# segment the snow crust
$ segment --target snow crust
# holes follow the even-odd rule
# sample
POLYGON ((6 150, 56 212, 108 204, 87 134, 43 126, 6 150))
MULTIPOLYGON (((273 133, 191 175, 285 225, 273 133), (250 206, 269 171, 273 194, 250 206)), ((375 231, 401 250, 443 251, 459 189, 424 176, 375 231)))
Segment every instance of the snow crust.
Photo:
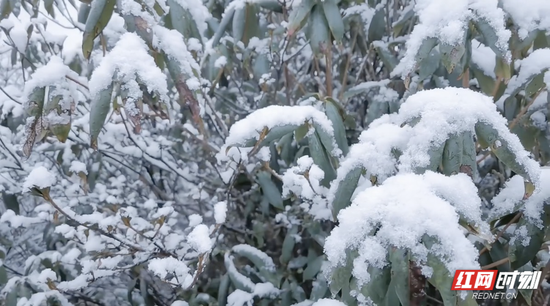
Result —
POLYGON ((29 174, 23 184, 23 190, 27 190, 35 187, 39 189, 44 189, 52 186, 56 183, 57 179, 54 173, 50 172, 48 169, 43 166, 38 166, 33 169, 29 174))

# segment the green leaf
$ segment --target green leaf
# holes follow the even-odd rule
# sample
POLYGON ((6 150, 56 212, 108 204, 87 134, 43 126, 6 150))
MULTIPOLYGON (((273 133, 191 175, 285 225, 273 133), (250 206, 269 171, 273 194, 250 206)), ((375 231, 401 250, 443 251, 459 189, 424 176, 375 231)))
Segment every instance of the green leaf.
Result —
POLYGON ((230 279, 235 288, 247 292, 252 292, 254 289, 254 283, 247 277, 239 272, 235 267, 230 257, 226 255, 224 261, 225 266, 230 279))
POLYGON ((241 244, 242 245, 237 245, 232 248, 232 252, 233 252, 241 256, 245 257, 249 260, 259 269, 263 269, 271 271, 274 271, 275 266, 270 262, 270 257, 264 252, 254 247, 249 245, 245 245, 241 244), (250 247, 251 248, 255 251, 251 251, 250 247))
POLYGON ((241 41, 243 37, 243 34, 245 30, 246 18, 246 8, 248 5, 247 3, 245 6, 241 8, 237 8, 235 11, 232 22, 232 35, 235 42, 241 41))
POLYGON ((350 289, 350 279, 352 275, 353 266, 353 262, 357 255, 357 251, 346 251, 346 264, 342 266, 339 266, 334 269, 331 274, 331 279, 329 285, 330 290, 333 295, 335 295, 343 289, 346 288, 350 289))
POLYGON ((305 138, 309 131, 309 125, 308 123, 304 123, 304 124, 297 128, 294 133, 296 142, 298 143, 303 139, 305 138))
POLYGON ((368 271, 370 275, 371 279, 368 283, 361 288, 361 293, 365 296, 371 298, 375 304, 380 305, 384 305, 384 301, 386 298, 391 280, 391 269, 389 265, 388 265, 382 269, 376 267, 370 266, 368 267, 368 271))
POLYGON ((342 181, 340 181, 335 193, 333 202, 332 203, 332 211, 334 220, 336 220, 338 215, 339 211, 347 207, 351 204, 351 198, 356 189, 363 170, 363 167, 356 167, 347 173, 342 181))
POLYGON ((432 50, 437 44, 437 39, 435 38, 427 38, 423 40, 415 58, 417 63, 421 65, 424 60, 429 57, 430 54, 432 50))
POLYGON ((460 62, 465 52, 465 48, 463 44, 459 44, 454 46, 444 43, 439 44, 439 49, 441 53, 441 60, 443 64, 446 68, 449 73, 453 72, 455 68, 460 62))
POLYGON ((387 46, 384 44, 376 44, 375 42, 374 46, 375 50, 382 61, 389 71, 391 71, 396 67, 398 63, 398 59, 389 51, 387 46))
POLYGON ((12 11, 12 8, 10 4, 9 0, 0 0, 0 21, 8 17, 12 11))
POLYGON ((95 101, 92 101, 90 113, 90 128, 91 146, 97 150, 97 139, 99 134, 102 129, 108 114, 110 110, 112 94, 113 90, 113 84, 111 83, 108 87, 100 91, 95 101))
POLYGON ((103 30, 108 23, 113 13, 116 0, 93 0, 91 6, 90 12, 86 21, 85 27, 83 35, 82 50, 84 55, 86 59, 89 59, 93 48, 93 44, 94 40, 103 30))
POLYGON ((271 179, 271 174, 265 171, 258 172, 257 178, 258 182, 262 189, 264 195, 271 205, 279 209, 284 209, 282 196, 280 191, 275 184, 271 179))
POLYGON ((439 51, 435 49, 433 49, 430 53, 429 55, 423 62, 419 69, 419 81, 422 81, 428 78, 432 77, 432 76, 439 67, 440 65, 439 66, 441 59, 441 55, 439 51))
POLYGON ((293 256, 293 252, 295 244, 295 237, 293 237, 297 234, 298 230, 298 226, 294 226, 290 229, 289 229, 287 233, 283 242, 280 259, 280 263, 287 264, 293 256))
POLYGON ((384 115, 389 113, 389 105, 388 101, 370 101, 365 122, 368 125, 377 119, 384 115))
POLYGON ((370 23, 368 31, 368 40, 372 42, 373 41, 381 40, 384 37, 386 29, 385 12, 385 8, 383 7, 376 11, 370 23))
POLYGON ((201 38, 201 34, 194 19, 189 10, 184 8, 180 5, 178 1, 172 0, 168 0, 167 3, 170 9, 168 15, 170 19, 172 27, 179 32, 186 38, 194 38, 199 39, 201 38))
POLYGON ((322 2, 322 5, 326 20, 328 21, 328 25, 332 33, 332 35, 336 41, 340 41, 343 39, 345 30, 343 21, 342 16, 338 7, 338 0, 326 0, 322 2))
POLYGON ((409 274, 409 255, 407 251, 402 249, 395 249, 390 252, 389 259, 391 263, 391 281, 393 284, 397 295, 402 306, 406 306, 410 305, 410 297, 409 274))
POLYGON ((255 3, 259 5, 261 7, 268 10, 279 13, 283 13, 283 8, 281 4, 278 0, 255 0, 255 3))
POLYGON ((546 86, 544 80, 544 76, 547 70, 542 70, 544 71, 538 74, 534 77, 532 79, 528 84, 525 89, 525 96, 528 97, 532 97, 545 86, 546 86))
POLYGON ((55 18, 55 14, 53 4, 54 4, 54 0, 44 0, 44 6, 47 12, 51 17, 55 18))
POLYGON ((421 174, 428 170, 436 172, 439 167, 441 163, 443 158, 443 154, 445 146, 445 143, 441 144, 442 145, 432 144, 432 145, 429 150, 428 153, 430 157, 430 163, 428 166, 424 167, 418 167, 414 169, 414 173, 419 174, 421 174))
POLYGON ((485 122, 479 122, 475 125, 475 129, 478 140, 482 147, 490 146, 492 151, 498 158, 502 162, 511 169, 511 170, 533 182, 533 178, 528 173, 526 168, 517 161, 516 155, 508 143, 503 138, 499 138, 499 134, 497 130, 485 122))
POLYGON ((321 269, 322 265, 324 261, 324 255, 321 255, 314 259, 309 262, 306 269, 303 272, 303 280, 313 280, 317 274, 318 274, 321 269))
POLYGON ((2 286, 6 284, 8 280, 8 276, 6 270, 4 266, 0 266, 0 286, 2 286))
POLYGON ((327 98, 325 104, 325 112, 328 118, 331 122, 334 130, 334 134, 335 140, 339 148, 342 152, 345 157, 348 154, 349 150, 346 134, 346 127, 345 129, 343 118, 340 112, 340 108, 338 107, 337 102, 330 98, 327 98))
POLYGON ((318 301, 320 299, 325 298, 328 290, 328 288, 326 280, 322 279, 321 280, 317 280, 313 282, 312 289, 310 296, 310 300, 314 301, 318 301))
POLYGON ((231 8, 226 12, 225 13, 212 39, 212 47, 216 47, 218 44, 226 29, 233 17, 235 12, 235 8, 231 8))
POLYGON ((443 263, 437 258, 434 255, 430 254, 428 256, 428 264, 433 270, 433 274, 428 280, 433 286, 437 288, 441 295, 441 297, 445 306, 456 306, 458 301, 457 292, 451 290, 453 278, 443 263))
POLYGON ((315 55, 320 55, 325 53, 326 49, 330 47, 332 42, 330 38, 330 30, 328 26, 328 22, 323 13, 322 8, 319 4, 314 6, 311 12, 308 22, 308 30, 306 35, 309 38, 311 47, 315 55))
POLYGON ((462 135, 451 135, 449 139, 446 141, 443 153, 443 157, 442 161, 443 167, 443 174, 449 175, 456 174, 460 172, 460 166, 462 165, 463 143, 462 135))
POLYGON ((2 200, 4 204, 6 209, 9 209, 13 211, 18 215, 20 214, 20 206, 16 195, 14 194, 7 193, 6 191, 2 191, 2 200))
POLYGON ((461 167, 460 172, 468 174, 471 173, 473 177, 476 177, 478 172, 477 161, 476 145, 474 139, 472 132, 465 132, 462 136, 462 142, 463 140, 462 149, 463 147, 462 156, 461 167))
POLYGON ((485 44, 493 50, 499 57, 503 57, 507 50, 500 49, 497 45, 498 37, 494 28, 490 25, 489 21, 484 18, 477 20, 474 25, 477 30, 483 37, 485 44))
POLYGON ((336 178, 336 174, 334 169, 329 159, 329 155, 321 142, 317 128, 316 131, 308 136, 309 151, 312 158, 316 165, 322 169, 324 173, 324 177, 321 181, 321 184, 326 187, 328 187, 331 181, 336 178))
POLYGON ((230 282, 230 278, 228 274, 226 273, 221 277, 220 284, 218 290, 218 296, 217 301, 218 305, 227 305, 227 301, 228 293, 230 282))
POLYGON ((530 237, 527 245, 523 244, 526 242, 523 238, 513 240, 509 247, 509 256, 512 270, 516 270, 534 259, 536 255, 539 251, 544 241, 545 230, 540 228, 533 224, 528 222, 526 218, 522 218, 517 225, 517 228, 514 234, 521 233, 521 237, 530 237), (525 231, 528 233, 525 235, 525 231))
POLYGON ((287 27, 288 31, 288 35, 292 36, 299 29, 303 22, 310 13, 312 9, 315 4, 315 0, 302 0, 300 4, 291 11, 288 20, 288 25, 287 27))
POLYGON ((482 92, 486 94, 487 95, 492 95, 495 85, 495 81, 492 77, 485 75, 485 74, 475 63, 471 63, 469 69, 473 76, 477 81, 482 92))

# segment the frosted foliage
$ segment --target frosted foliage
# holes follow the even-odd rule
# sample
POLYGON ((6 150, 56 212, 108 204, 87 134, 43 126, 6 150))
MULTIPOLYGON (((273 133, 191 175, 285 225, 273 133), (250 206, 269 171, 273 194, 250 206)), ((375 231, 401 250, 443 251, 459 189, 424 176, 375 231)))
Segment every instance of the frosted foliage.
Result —
POLYGON ((362 167, 367 170, 368 177, 373 174, 380 182, 399 172, 413 172, 429 165, 430 161, 430 148, 442 146, 451 135, 467 132, 475 133, 475 123, 480 122, 487 123, 498 131, 498 136, 506 140, 518 163, 527 169, 527 172, 537 185, 540 170, 538 164, 529 157, 516 135, 509 132, 506 120, 497 112, 496 107, 491 99, 481 94, 466 89, 454 88, 447 88, 421 91, 411 96, 402 104, 398 113, 384 116, 372 122, 368 130, 362 132, 358 143, 352 146, 349 153, 342 161, 327 198, 332 201, 340 183, 350 171, 358 167, 362 167), (393 154, 394 150, 401 153, 398 158, 393 154), (418 120, 414 126, 409 125, 413 120, 418 120))
MULTIPOLYGON (((474 127, 477 122, 487 123, 497 130, 499 137, 505 139, 511 150, 515 155, 518 163, 526 168, 528 174, 537 182, 540 170, 538 164, 530 158, 528 152, 524 149, 516 135, 509 132, 506 119, 499 114, 493 101, 488 97, 467 89, 455 88, 447 88, 422 91, 410 97, 401 107, 398 114, 389 117, 392 122, 398 126, 415 118, 420 118, 419 122, 410 129, 410 134, 406 146, 401 149, 403 153, 400 160, 399 170, 408 171, 416 167, 427 166, 430 158, 427 152, 432 145, 442 145, 449 135, 467 132, 474 132, 474 127)), ((407 134, 407 128, 403 131, 407 134)))
POLYGON ((199 66, 189 51, 185 43, 182 35, 177 30, 169 30, 161 26, 155 26, 153 29, 154 33, 153 44, 160 49, 164 51, 169 58, 175 59, 178 63, 181 71, 187 78, 194 77, 194 73, 200 71, 200 67, 199 66))
POLYGON ((406 43, 406 50, 405 55, 392 73, 392 75, 407 75, 412 72, 417 64, 415 58, 424 41, 429 38, 437 38, 440 42, 453 46, 459 45, 464 43, 465 35, 468 24, 471 20, 487 22, 490 26, 495 31, 497 40, 496 47, 502 50, 507 50, 507 42, 511 35, 510 31, 505 28, 504 19, 504 12, 498 6, 498 0, 460 0, 454 1, 420 0, 416 2, 414 9, 419 18, 419 22, 414 28, 409 38, 406 43))
MULTIPOLYGON (((542 188, 536 189, 532 195, 528 199, 524 200, 525 190, 525 185, 523 179, 519 176, 514 176, 507 181, 504 188, 499 193, 492 201, 494 208, 489 216, 490 219, 494 219, 513 212, 520 208, 522 209, 525 216, 530 219, 530 221, 538 225, 542 225, 540 215, 543 210, 544 203, 550 200, 550 190, 547 188, 542 188)), ((543 186, 548 186, 550 183, 550 168, 546 167, 541 168, 540 185, 543 186)))
POLYGON ((324 177, 323 171, 314 163, 312 158, 308 156, 302 156, 297 161, 297 165, 291 168, 285 172, 282 178, 283 182, 283 196, 288 197, 292 194, 300 196, 304 202, 302 205, 308 213, 315 217, 315 219, 329 219, 331 215, 329 207, 325 197, 328 193, 328 189, 321 185, 321 181, 324 177))
POLYGON ((320 300, 312 304, 311 306, 346 306, 345 304, 339 301, 331 299, 320 299, 320 300))
POLYGON ((503 9, 511 16, 515 24, 517 24, 519 28, 518 34, 521 39, 525 39, 531 31, 538 29, 546 31, 550 31, 550 2, 543 0, 531 0, 527 3, 521 0, 501 0, 503 9))
POLYGON ((50 187, 56 183, 56 176, 46 168, 42 166, 38 166, 32 170, 23 184, 23 190, 27 190, 35 187, 39 189, 44 189, 50 187))
POLYGON ((115 46, 102 61, 94 71, 89 82, 90 93, 93 98, 97 98, 101 90, 106 88, 112 83, 114 75, 126 86, 129 91, 128 95, 136 99, 141 97, 142 95, 138 85, 138 81, 146 86, 150 93, 156 92, 162 100, 167 100, 167 85, 166 76, 158 67, 155 63, 153 58, 147 53, 148 48, 143 40, 134 33, 127 33, 122 36, 115 46))
MULTIPOLYGON (((331 122, 324 113, 311 106, 281 106, 273 105, 258 110, 252 113, 245 118, 235 123, 231 128, 230 133, 226 140, 226 146, 242 145, 247 141, 254 139, 259 139, 261 133, 265 127, 271 129, 288 125, 294 125, 298 126, 304 124, 307 120, 311 123, 315 122, 327 133, 332 136, 334 142, 334 131, 331 122)), ((342 154, 335 144, 336 152, 332 153, 337 155, 342 154)))
POLYGON ((511 93, 519 87, 538 74, 550 69, 550 48, 545 48, 543 49, 538 49, 529 54, 525 59, 521 60, 519 70, 519 74, 513 76, 510 80, 507 88, 506 93, 511 93))
POLYGON ((488 233, 488 227, 481 219, 480 199, 477 195, 477 189, 468 176, 461 174, 449 177, 431 172, 422 175, 410 174, 399 174, 387 179, 382 185, 366 189, 356 196, 352 204, 340 212, 338 218, 339 224, 331 233, 325 243, 324 249, 331 266, 334 268, 345 263, 347 250, 357 250, 359 255, 354 261, 353 274, 361 284, 371 280, 366 268, 370 266, 381 268, 387 264, 386 259, 387 248, 394 247, 410 250, 413 257, 421 263, 425 263, 430 253, 440 258, 451 273, 458 269, 480 269, 477 260, 478 252, 471 242, 464 236, 463 230, 458 223, 460 214, 465 216, 484 231, 488 233), (424 235, 436 238, 438 242, 431 250, 419 243, 424 235))

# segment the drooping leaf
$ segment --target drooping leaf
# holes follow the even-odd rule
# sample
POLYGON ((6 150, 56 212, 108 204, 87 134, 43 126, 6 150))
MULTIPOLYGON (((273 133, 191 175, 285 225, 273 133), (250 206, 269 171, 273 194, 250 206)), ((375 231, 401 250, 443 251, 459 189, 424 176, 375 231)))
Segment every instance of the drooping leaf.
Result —
POLYGON ((91 146, 97 149, 97 139, 99 134, 102 129, 108 114, 110 110, 112 94, 113 90, 113 84, 111 83, 108 87, 100 91, 97 97, 97 99, 91 102, 90 119, 90 128, 91 146))
POLYGON ((326 20, 328 21, 328 25, 331 31, 332 35, 336 41, 341 41, 344 36, 344 23, 342 19, 342 16, 338 7, 338 0, 326 0, 322 2, 322 5, 326 20))
POLYGON ((287 30, 288 28, 288 35, 292 35, 299 29, 303 22, 310 13, 312 9, 315 4, 315 0, 302 0, 300 4, 291 11, 289 16, 287 30))
POLYGON ((289 229, 287 233, 283 242, 280 259, 281 264, 287 264, 290 260, 292 257, 296 241, 294 236, 296 235, 298 231, 298 227, 297 226, 293 226, 293 227, 289 229))
POLYGON ((231 22, 235 12, 235 8, 231 8, 226 12, 225 13, 212 39, 212 47, 216 47, 218 44, 221 38, 225 32, 230 22, 231 22))
POLYGON ((406 306, 410 305, 410 297, 409 274, 409 256, 407 250, 398 249, 394 249, 390 252, 389 259, 391 263, 391 281, 394 286, 397 295, 402 306, 406 306))
POLYGON ((310 16, 309 15, 307 37, 309 38, 311 47, 315 55, 320 55, 325 53, 326 49, 330 47, 332 42, 330 38, 330 30, 328 26, 328 22, 323 12, 321 5, 317 4, 312 8, 310 16))
POLYGON ((377 41, 382 39, 385 34, 386 29, 385 12, 385 8, 382 7, 376 11, 373 17, 369 26, 368 33, 368 40, 372 42, 373 41, 377 41))
POLYGON ((323 145, 320 138, 317 130, 309 135, 307 136, 308 140, 310 155, 317 166, 322 169, 324 173, 324 177, 321 181, 321 184, 326 187, 328 187, 330 182, 336 177, 335 171, 330 161, 329 154, 323 145))
POLYGON ((306 269, 303 272, 303 280, 313 280, 315 277, 319 272, 324 261, 324 255, 322 255, 308 262, 306 269))
POLYGON ((218 290, 218 296, 217 301, 218 305, 226 305, 227 303, 228 292, 230 283, 230 278, 228 274, 224 274, 221 278, 220 283, 218 290))
POLYGON ((113 13, 116 2, 115 0, 94 0, 92 2, 90 10, 87 18, 83 35, 82 50, 84 55, 86 59, 89 59, 93 48, 93 44, 94 40, 103 30, 108 23, 113 13))
POLYGON ((262 171, 257 174, 258 182, 262 189, 264 195, 271 205, 279 209, 284 209, 283 204, 281 193, 275 184, 271 179, 271 174, 265 171, 262 171))
POLYGON ((345 157, 349 153, 349 148, 346 136, 346 131, 341 113, 339 108, 334 100, 330 99, 326 99, 325 108, 325 112, 328 118, 332 123, 334 131, 334 136, 337 144, 339 148, 342 152, 345 157))
POLYGON ((332 204, 332 211, 334 220, 336 220, 338 215, 339 211, 347 207, 351 204, 351 198, 357 187, 361 174, 363 170, 361 167, 357 167, 352 170, 348 172, 344 178, 339 184, 336 190, 332 204))

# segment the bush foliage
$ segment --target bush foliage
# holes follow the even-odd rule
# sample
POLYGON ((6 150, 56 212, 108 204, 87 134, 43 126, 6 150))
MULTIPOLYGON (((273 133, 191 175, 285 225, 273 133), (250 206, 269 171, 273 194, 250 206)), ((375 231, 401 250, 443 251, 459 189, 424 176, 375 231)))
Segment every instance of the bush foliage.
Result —
POLYGON ((468 291, 450 291, 456 269, 497 269, 501 271, 543 271, 538 290, 519 290, 517 300, 490 301, 500 305, 546 305, 548 298, 546 276, 550 267, 548 243, 550 184, 550 138, 547 120, 550 77, 550 4, 540 1, 496 0, 159 0, 56 0, 32 1, 0 0, 0 193, 0 304, 8 306, 68 305, 234 305, 479 305, 468 291))

